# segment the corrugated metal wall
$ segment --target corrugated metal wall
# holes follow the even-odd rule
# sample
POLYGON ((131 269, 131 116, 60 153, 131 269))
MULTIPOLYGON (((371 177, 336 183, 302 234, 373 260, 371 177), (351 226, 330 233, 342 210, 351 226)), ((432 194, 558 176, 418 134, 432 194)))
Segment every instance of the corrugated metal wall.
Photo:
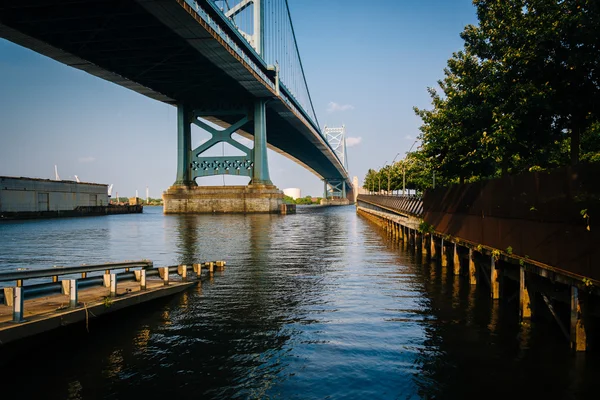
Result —
POLYGON ((536 260, 561 269, 600 280, 600 186, 600 164, 574 167, 566 167, 547 172, 536 172, 492 180, 426 191, 423 200, 424 220, 435 227, 438 232, 503 250, 511 247, 514 254, 536 260), (590 217, 589 222, 581 214, 584 209, 590 217))
POLYGON ((93 206, 108 205, 107 185, 71 182, 72 181, 56 181, 36 179, 0 177, 0 212, 26 212, 74 210, 78 206, 93 206))

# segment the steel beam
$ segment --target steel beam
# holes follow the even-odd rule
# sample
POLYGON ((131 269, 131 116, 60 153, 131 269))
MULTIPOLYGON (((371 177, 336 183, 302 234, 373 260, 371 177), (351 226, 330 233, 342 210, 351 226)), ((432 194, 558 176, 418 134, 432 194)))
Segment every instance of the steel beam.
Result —
POLYGON ((266 99, 260 99, 255 102, 254 113, 254 165, 251 184, 268 185, 272 185, 269 174, 268 166, 267 147, 266 116, 266 99))
POLYGON ((192 111, 186 104, 178 104, 177 107, 178 153, 177 174, 175 185, 188 186, 196 186, 195 182, 191 179, 191 170, 190 166, 191 156, 191 133, 192 111))

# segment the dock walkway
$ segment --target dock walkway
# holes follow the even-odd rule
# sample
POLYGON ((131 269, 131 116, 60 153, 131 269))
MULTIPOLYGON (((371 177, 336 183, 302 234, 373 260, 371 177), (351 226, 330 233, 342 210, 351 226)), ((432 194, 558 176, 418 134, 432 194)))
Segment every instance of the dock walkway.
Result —
POLYGON ((209 276, 216 270, 223 270, 225 265, 223 261, 198 264, 153 268, 153 263, 145 260, 138 262, 116 263, 88 266, 66 267, 35 271, 0 273, 0 281, 16 281, 17 286, 4 288, 4 304, 0 303, 0 346, 17 340, 47 332, 70 324, 86 322, 97 317, 156 299, 179 293, 201 281, 204 275, 209 276), (26 286, 22 285, 24 279, 39 279, 41 275, 53 281, 37 283, 26 286), (92 273, 104 268, 106 274, 88 277, 88 272, 92 273), (72 279, 74 272, 81 273, 81 279, 72 279), (125 266, 125 272, 111 273, 115 270, 123 270, 125 266), (58 280, 61 275, 71 279, 58 280), (130 267, 142 268, 130 271, 130 267), (172 273, 176 275, 171 279, 172 273))

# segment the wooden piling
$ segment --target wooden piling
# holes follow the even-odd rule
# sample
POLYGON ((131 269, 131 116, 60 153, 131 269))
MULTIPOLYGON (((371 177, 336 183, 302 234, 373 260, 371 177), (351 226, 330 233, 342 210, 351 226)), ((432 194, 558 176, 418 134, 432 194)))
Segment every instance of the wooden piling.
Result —
POLYGON ((471 285, 476 285, 477 283, 477 271, 474 258, 474 254, 473 249, 470 248, 469 251, 468 259, 469 275, 469 281, 471 285))
POLYGON ((491 298, 495 300, 500 298, 500 280, 501 278, 499 269, 496 266, 496 258, 492 254, 490 264, 490 268, 491 298))
POLYGON ((177 269, 178 275, 180 275, 183 281, 186 281, 187 279, 187 265, 179 265, 177 269))
POLYGON ((437 253, 435 243, 435 239, 433 234, 429 234, 430 240, 430 255, 431 259, 437 259, 437 253))
POLYGON ((571 302, 570 325, 570 330, 571 348, 576 351, 587 351, 587 339, 581 305, 579 289, 575 286, 571 286, 571 302))
POLYGON ((442 237, 441 241, 441 245, 440 249, 441 255, 441 265, 444 269, 445 268, 448 266, 448 255, 446 250, 445 249, 444 240, 442 237))
POLYGON ((141 269, 140 272, 139 277, 140 275, 139 283, 140 281, 140 290, 144 291, 145 290, 147 289, 146 276, 146 271, 145 269, 141 269))
POLYGON ((110 289, 110 297, 116 297, 117 291, 117 276, 115 273, 111 273, 110 275, 109 273, 110 289))
POLYGON ((459 253, 458 252, 458 246, 455 242, 454 244, 453 253, 453 271, 454 275, 460 275, 461 270, 459 253))
POLYGON ((159 273, 162 279, 165 286, 169 285, 169 268, 167 267, 160 267, 159 269, 159 273))
POLYGON ((525 276, 525 270, 524 266, 520 266, 519 273, 519 302, 520 316, 521 320, 527 319, 531 319, 531 304, 530 299, 529 292, 526 285, 525 276))

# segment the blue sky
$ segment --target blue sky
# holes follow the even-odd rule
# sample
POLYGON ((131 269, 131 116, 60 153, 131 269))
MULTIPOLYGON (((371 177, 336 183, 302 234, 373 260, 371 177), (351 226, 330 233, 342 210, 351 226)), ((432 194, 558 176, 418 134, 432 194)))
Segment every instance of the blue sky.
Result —
MULTIPOLYGON (((465 25, 476 22, 475 10, 470 0, 385 0, 374 2, 346 0, 288 0, 306 77, 320 125, 336 126, 345 124, 350 146, 348 152, 350 174, 362 180, 369 168, 378 168, 386 162, 390 163, 397 153, 402 157, 417 138, 420 121, 412 111, 412 106, 429 107, 430 101, 426 88, 441 78, 448 58, 463 46, 459 35, 465 25)), ((0 38, 0 175, 53 178, 55 163, 62 179, 74 179, 74 174, 84 181, 113 184, 120 196, 144 195, 148 185, 151 197, 157 197, 174 182, 176 174, 176 112, 174 108, 62 64, 0 38)), ((322 196, 323 184, 316 176, 282 156, 269 151, 270 178, 279 188, 300 187, 303 195, 322 196)), ((199 184, 223 184, 223 177, 198 179, 199 184)), ((227 184, 245 184, 246 178, 224 177, 227 184)))

